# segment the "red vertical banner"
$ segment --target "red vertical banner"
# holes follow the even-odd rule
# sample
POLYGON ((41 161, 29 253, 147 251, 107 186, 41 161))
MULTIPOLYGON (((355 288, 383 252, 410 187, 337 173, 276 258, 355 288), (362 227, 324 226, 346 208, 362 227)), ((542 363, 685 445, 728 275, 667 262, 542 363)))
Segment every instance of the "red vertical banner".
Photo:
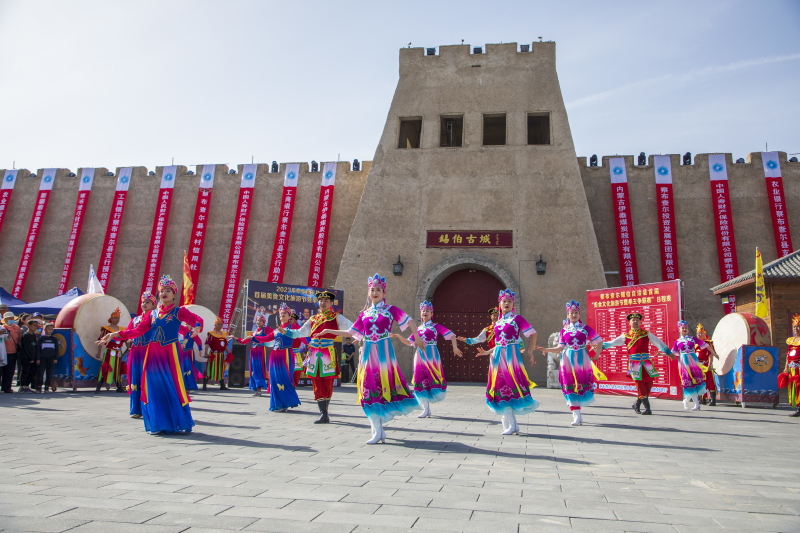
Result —
POLYGON ((0 184, 0 232, 2 229, 3 223, 5 215, 16 180, 18 172, 17 170, 6 170, 4 174, 2 184, 0 184))
POLYGON ((57 169, 56 168, 44 169, 40 184, 39 189, 23 251, 12 291, 12 295, 16 298, 20 298, 23 291, 27 275, 29 271, 31 263, 31 259, 35 250, 36 244, 52 188, 57 169))
POLYGON ((240 185, 237 216, 234 222, 234 226, 219 314, 223 322, 223 329, 228 329, 234 306, 236 302, 241 272, 242 259, 245 247, 247 231, 257 168, 255 164, 244 165, 240 185))
POLYGON ((113 262, 117 242, 125 205, 128 188, 129 188, 132 171, 132 167, 125 167, 118 171, 115 194, 113 200, 103 244, 101 251, 101 257, 98 263, 99 274, 98 278, 101 283, 104 292, 107 290, 108 282, 113 262))
POLYGON ((767 188, 767 194, 770 204, 770 208, 776 246, 778 257, 783 257, 793 252, 787 214, 778 152, 761 152, 767 188))
POLYGON ((624 158, 611 158, 609 162, 612 191, 612 198, 615 218, 621 280, 625 286, 638 285, 638 276, 629 197, 627 183, 627 176, 624 158))
POLYGON ((669 156, 654 156, 654 161, 658 214, 660 228, 662 281, 668 281, 679 279, 679 272, 677 248, 677 239, 675 225, 673 191, 673 181, 671 169, 671 161, 669 156))
POLYGON ((197 294, 197 289, 198 279, 202 258, 205 238, 208 222, 208 217, 213 187, 215 172, 215 165, 204 165, 200 173, 200 178, 193 222, 189 246, 187 253, 188 264, 195 295, 197 294))
POLYGON ((63 294, 66 290, 74 259, 74 253, 79 237, 86 208, 87 208, 89 195, 92 187, 95 170, 94 168, 86 168, 81 169, 79 187, 73 219, 73 222, 70 229, 70 236, 67 248, 64 265, 57 295, 63 294))
POLYGON ((332 199, 334 191, 337 163, 324 163, 322 179, 319 198, 317 218, 312 246, 308 280, 307 285, 311 287, 322 287, 329 229, 332 211, 332 199))
MULTIPOLYGON (((155 292, 162 258, 168 223, 173 190, 176 176, 177 166, 162 167, 162 176, 157 204, 148 251, 149 255, 146 264, 140 294, 147 290, 155 292)), ((138 305, 137 315, 141 313, 141 299, 138 305)))
POLYGON ((294 203, 296 194, 299 171, 299 164, 286 164, 284 186, 281 200, 280 211, 272 257, 268 273, 268 282, 282 283, 284 275, 292 222, 294 203))
MULTIPOLYGON (((716 237, 720 276, 720 282, 725 282, 738 277, 739 273, 731 211, 726 159, 724 154, 709 154, 708 159, 716 233, 716 237)), ((735 311, 735 297, 731 294, 724 306, 726 315, 735 311)))

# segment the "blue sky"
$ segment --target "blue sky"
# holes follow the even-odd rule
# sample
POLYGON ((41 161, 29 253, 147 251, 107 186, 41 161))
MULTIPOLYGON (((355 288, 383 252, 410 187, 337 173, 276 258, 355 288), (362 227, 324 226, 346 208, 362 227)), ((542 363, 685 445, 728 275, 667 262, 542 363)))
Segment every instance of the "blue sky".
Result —
POLYGON ((408 44, 427 47, 464 42, 476 46, 492 42, 532 42, 540 37, 557 42, 557 67, 578 155, 732 152, 736 158, 765 148, 800 153, 800 1, 742 2, 493 2, 333 2, 75 1, 0 0, 0 168, 23 168, 145 165, 186 164, 288 161, 372 160, 397 81, 397 49, 408 44))

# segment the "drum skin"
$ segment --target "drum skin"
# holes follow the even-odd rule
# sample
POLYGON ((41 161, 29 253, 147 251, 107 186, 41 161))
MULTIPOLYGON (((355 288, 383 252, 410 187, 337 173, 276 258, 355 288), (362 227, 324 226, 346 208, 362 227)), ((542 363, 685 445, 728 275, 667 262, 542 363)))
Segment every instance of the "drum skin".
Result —
MULTIPOLYGON (((205 343, 207 334, 214 329, 214 323, 217 317, 217 315, 209 309, 203 306, 193 304, 185 306, 187 310, 199 316, 203 319, 203 329, 199 335, 202 342, 205 343)), ((195 354, 195 360, 199 362, 206 362, 207 360, 204 356, 195 354)), ((193 327, 195 325, 191 324, 189 325, 193 327)), ((204 350, 200 352, 202 354, 204 350)))
POLYGON ((93 358, 97 359, 97 351, 95 343, 100 334, 100 330, 103 326, 108 325, 108 319, 117 307, 121 312, 119 325, 120 329, 125 329, 131 319, 130 314, 124 304, 112 296, 100 294, 86 294, 70 301, 58 314, 55 323, 55 328, 69 328, 74 330, 85 352, 93 358))
POLYGON ((764 320, 750 313, 731 313, 722 318, 715 328, 712 338, 716 352, 719 356, 719 361, 714 363, 714 370, 716 374, 722 376, 728 373, 734 366, 738 350, 742 345, 763 346, 771 346, 771 337, 769 327, 764 320))

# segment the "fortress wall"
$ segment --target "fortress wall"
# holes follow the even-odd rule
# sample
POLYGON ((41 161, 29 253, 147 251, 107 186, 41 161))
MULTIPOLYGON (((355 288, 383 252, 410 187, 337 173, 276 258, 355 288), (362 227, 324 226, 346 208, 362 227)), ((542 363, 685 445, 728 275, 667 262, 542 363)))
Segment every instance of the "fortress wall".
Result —
MULTIPOLYGON (((107 292, 121 299, 131 311, 135 311, 145 267, 161 177, 162 167, 157 167, 154 176, 149 176, 146 167, 134 167, 107 292)), ((53 297, 58 289, 77 197, 79 176, 69 178, 69 169, 60 169, 56 176, 22 299, 36 301, 53 297)), ((236 212, 242 167, 231 176, 226 165, 217 165, 196 302, 218 312, 236 212)), ((265 279, 271 255, 282 190, 284 163, 278 173, 269 173, 269 164, 258 165, 241 279, 265 279)), ((85 290, 90 263, 98 266, 118 173, 118 167, 114 176, 107 176, 107 169, 97 169, 84 220, 68 285, 85 290)), ((307 280, 320 189, 321 173, 309 173, 307 163, 301 163, 285 283, 304 285, 307 280)), ((29 178, 30 171, 20 170, 0 237, 0 286, 12 290, 42 172, 37 170, 37 178, 29 178)), ((362 170, 351 173, 348 162, 339 162, 337 169, 337 181, 333 199, 333 219, 330 228, 324 283, 329 286, 336 279, 344 248, 370 166, 369 162, 362 163, 362 170)), ((168 273, 182 285, 183 252, 189 245, 199 179, 199 175, 189 175, 187 167, 178 166, 160 273, 168 273)))
MULTIPOLYGON (((720 276, 707 154, 697 154, 692 165, 681 165, 681 155, 671 155, 675 217, 680 275, 685 284, 685 303, 686 317, 691 323, 704 322, 710 335, 716 322, 724 315, 719 296, 714 296, 708 289, 720 283, 720 276)), ((760 248, 765 263, 774 260, 777 256, 761 156, 761 152, 750 153, 746 163, 733 164, 731 153, 726 155, 734 230, 739 272, 744 273, 755 268, 755 247, 760 248)), ((624 156, 628 178, 636 253, 640 284, 661 281, 660 236, 657 214, 655 175, 652 155, 645 166, 634 166, 634 156, 624 156)), ((619 264, 608 161, 610 157, 602 157, 602 166, 588 168, 585 157, 578 158, 605 271, 620 271, 619 264)), ((800 246, 800 164, 787 162, 787 153, 779 152, 789 224, 795 250, 800 246)), ((606 276, 609 286, 621 286, 620 276, 606 276)))

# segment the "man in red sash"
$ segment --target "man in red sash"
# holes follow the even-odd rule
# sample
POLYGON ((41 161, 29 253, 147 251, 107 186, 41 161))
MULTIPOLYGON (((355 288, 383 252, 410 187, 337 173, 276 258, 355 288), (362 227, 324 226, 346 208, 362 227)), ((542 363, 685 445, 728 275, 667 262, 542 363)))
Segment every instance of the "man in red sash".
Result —
MULTIPOLYGON (((701 367, 705 367, 705 380, 707 392, 701 400, 704 405, 708 402, 706 397, 710 397, 710 406, 716 406, 717 391, 715 379, 714 364, 713 357, 720 358, 716 353, 712 356, 708 348, 701 349, 698 344, 696 351, 701 367)), ((696 329, 696 335, 698 339, 707 343, 713 349, 713 341, 709 338, 703 325, 698 323, 696 329)))
POLYGON ((217 317, 214 325, 214 329, 207 334, 205 346, 205 354, 208 359, 203 378, 203 390, 206 390, 208 381, 219 381, 220 385, 220 390, 228 390, 225 385, 224 376, 226 365, 232 361, 233 357, 228 351, 227 333, 222 330, 223 322, 221 318, 217 317))
POLYGON ((632 406, 636 413, 646 415, 652 415, 649 401, 649 397, 654 378, 660 376, 650 360, 650 346, 651 342, 661 351, 672 358, 671 352, 664 342, 650 332, 641 328, 641 322, 643 317, 642 313, 631 313, 626 317, 630 326, 629 331, 610 342, 603 343, 603 350, 609 347, 626 345, 629 356, 629 374, 635 383, 638 397, 636 402, 632 406), (641 404, 646 408, 644 412, 640 411, 641 404))
POLYGON ((339 359, 334 348, 335 335, 326 335, 315 338, 313 335, 326 329, 337 330, 349 330, 353 323, 332 309, 332 304, 335 298, 335 293, 328 291, 323 291, 316 294, 318 304, 320 312, 311 317, 299 330, 286 329, 286 334, 294 338, 311 337, 307 360, 306 375, 311 379, 314 393, 321 415, 314 423, 329 423, 328 409, 333 390, 334 379, 340 375, 339 359))

